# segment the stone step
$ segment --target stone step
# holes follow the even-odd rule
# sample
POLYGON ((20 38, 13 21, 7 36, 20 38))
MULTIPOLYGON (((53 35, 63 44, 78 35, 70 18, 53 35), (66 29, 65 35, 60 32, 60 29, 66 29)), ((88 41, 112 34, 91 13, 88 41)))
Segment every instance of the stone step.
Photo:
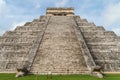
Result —
POLYGON ((88 38, 84 40, 87 40, 85 41, 91 43, 96 42, 94 43, 99 42, 104 42, 102 43, 107 42, 113 42, 113 41, 117 42, 119 41, 113 38, 106 38, 100 39, 102 38, 98 38, 90 39, 88 38))
POLYGON ((82 70, 82 68, 80 69, 73 69, 75 68, 71 69, 73 68, 69 69, 63 68, 65 69, 61 68, 49 69, 51 68, 46 69, 40 68, 38 65, 35 70, 31 70, 31 71, 35 71, 36 73, 36 71, 41 72, 42 71, 47 72, 45 71, 49 72, 48 71, 56 72, 60 73, 58 72, 64 71, 62 72, 67 71, 71 72, 78 71, 89 71, 83 68, 82 70))
MULTIPOLYGON (((98 37, 97 36, 99 37, 100 36, 105 36, 103 31, 98 32, 94 32, 90 31, 92 32, 82 32, 83 36, 87 37, 91 37, 92 39, 91 35, 92 36, 98 37)), ((110 36, 111 36, 111 35, 110 34, 110 36)))
POLYGON ((110 51, 112 52, 106 52, 108 53, 102 52, 104 53, 100 52, 93 52, 92 54, 96 55, 97 59, 98 57, 97 61, 100 57, 100 56, 104 58, 107 59, 108 58, 112 60, 116 60, 120 59, 119 56, 120 58, 120 53, 119 55, 120 51, 119 53, 114 52, 110 51), (103 57, 103 56, 104 56, 105 57, 103 57))
POLYGON ((87 19, 81 19, 80 22, 88 22, 87 19))
POLYGON ((97 29, 103 31, 101 30, 105 31, 105 28, 102 26, 98 26, 96 27, 97 29))
POLYGON ((102 51, 105 52, 109 51, 113 52, 117 53, 115 52, 120 52, 120 50, 115 48, 113 49, 92 49, 91 47, 90 51, 91 53, 96 52, 102 51))
POLYGON ((34 64, 32 68, 33 69, 37 69, 36 68, 41 69, 46 69, 47 70, 51 69, 52 71, 52 68, 55 70, 59 69, 62 70, 70 69, 71 71, 74 70, 87 70, 86 65, 84 66, 78 66, 76 65, 72 66, 68 66, 68 67, 65 65, 60 65, 62 66, 57 65, 53 67, 54 66, 45 66, 45 64, 39 63, 38 64, 34 64), (40 67, 43 66, 45 67, 40 67), (33 67, 37 67, 35 68, 33 67))
POLYGON ((34 26, 37 26, 42 24, 45 23, 45 20, 39 20, 39 22, 36 21, 28 22, 25 23, 24 26, 32 26, 30 27, 34 26))
MULTIPOLYGON (((3 34, 4 35, 0 37, 18 37, 22 35, 31 35, 32 37, 31 33, 32 34, 40 32, 42 29, 40 30, 30 30, 32 31, 25 30, 13 31, 8 31, 3 34)), ((36 35, 37 34, 35 34, 35 35, 36 35)))
POLYGON ((104 34, 105 35, 110 36, 108 35, 112 36, 116 36, 116 34, 112 31, 108 31, 104 32, 104 34))
POLYGON ((29 44, 25 45, 0 45, 0 50, 5 51, 16 51, 17 49, 17 51, 21 50, 21 51, 25 50, 29 50, 31 47, 31 45, 27 45, 29 44))
POLYGON ((93 35, 88 36, 90 35, 85 35, 83 34, 85 40, 89 40, 88 41, 92 39, 96 39, 96 41, 100 39, 100 40, 104 40, 108 38, 108 39, 113 40, 114 39, 116 41, 118 41, 120 39, 115 36, 103 36, 105 35, 97 36, 95 35, 91 36, 93 35), (117 40, 117 39, 118 39, 118 40, 117 40))
POLYGON ((74 16, 77 22, 81 20, 80 16, 74 16))
POLYGON ((95 26, 95 24, 94 23, 82 22, 78 22, 78 26, 95 26))
POLYGON ((93 46, 89 45, 88 44, 88 48, 91 49, 111 49, 112 48, 113 49, 118 47, 115 45, 108 45, 110 46, 106 45, 91 45, 93 46))
POLYGON ((61 71, 57 72, 53 71, 43 71, 39 72, 35 71, 33 71, 30 73, 39 74, 47 75, 51 74, 55 75, 56 73, 56 75, 60 74, 64 75, 62 74, 68 74, 66 75, 73 74, 89 74, 89 71, 68 71, 70 72, 66 71, 61 71))
POLYGON ((32 45, 32 43, 28 42, 16 42, 18 43, 10 42, 4 42, 6 43, 1 43, 0 46, 2 45, 3 46, 16 45, 32 45))
POLYGON ((81 68, 82 69, 78 68, 78 69, 75 69, 75 68, 70 68, 70 69, 67 69, 67 68, 54 68, 54 69, 50 69, 49 67, 48 69, 43 69, 43 68, 41 68, 38 65, 35 70, 34 70, 35 69, 31 70, 32 73, 38 72, 38 73, 49 73, 49 72, 56 73, 56 74, 61 74, 61 73, 74 73, 75 74, 75 73, 85 73, 85 72, 88 72, 89 71, 83 68, 83 69, 81 68), (76 72, 74 73, 74 72, 76 72))
POLYGON ((11 37, 13 38, 9 37, 11 38, 5 37, 7 38, 4 38, 0 40, 0 44, 5 43, 29 43, 27 42, 32 43, 33 43, 33 41, 37 38, 35 37, 27 37, 15 38, 11 37))
POLYGON ((116 46, 116 42, 103 42, 105 43, 101 42, 87 42, 88 45, 103 45, 110 46, 108 45, 112 46, 116 46))
POLYGON ((47 16, 42 16, 42 14, 39 18, 39 20, 46 20, 47 18, 47 16))
POLYGON ((28 35, 24 36, 17 36, 19 37, 13 36, 1 36, 0 38, 0 42, 5 42, 6 39, 36 39, 37 38, 37 34, 36 36, 30 35, 32 36, 26 36, 28 35))
POLYGON ((109 45, 106 49, 106 47, 99 47, 101 48, 96 47, 92 47, 88 48, 91 50, 89 51, 93 51, 100 50, 98 51, 102 50, 100 51, 105 50, 117 51, 118 50, 117 46, 112 48, 111 45, 109 48, 109 45))
POLYGON ((23 61, 17 61, 17 60, 16 61, 0 61, 0 64, 2 64, 2 65, 0 65, 0 70, 1 72, 7 72, 7 71, 10 72, 13 71, 14 73, 16 72, 16 68, 17 68, 17 66, 21 65, 23 63, 23 61), (15 72, 14 71, 15 71, 15 72))
POLYGON ((43 24, 40 26, 41 25, 37 26, 32 27, 34 26, 31 27, 29 26, 19 26, 14 30, 17 31, 36 31, 41 30, 41 29, 43 25, 43 24))
POLYGON ((5 34, 3 34, 3 37, 13 37, 14 36, 14 37, 19 37, 19 36, 36 36, 41 30, 36 30, 36 31, 24 31, 24 30, 23 31, 17 31, 17 33, 15 33, 16 31, 14 32, 15 34, 11 34, 11 33, 9 34, 9 32, 6 32, 5 34))
POLYGON ((38 19, 33 19, 32 23, 33 22, 34 24, 34 22, 38 23, 41 22, 45 22, 46 18, 44 19, 40 19, 42 18, 38 19))
POLYGON ((11 36, 9 35, 13 36, 16 36, 16 32, 12 31, 7 31, 2 35, 5 36, 11 36))
POLYGON ((16 69, 3 69, 5 70, 1 69, 0 68, 0 73, 16 73, 16 69))
POLYGON ((11 53, 13 54, 16 53, 14 54, 19 53, 23 54, 20 52, 27 53, 29 49, 27 50, 25 49, 21 50, 17 50, 11 49, 13 50, 8 50, 0 51, 0 53, 4 53, 2 52, 6 53, 10 53, 11 55, 11 53))
POLYGON ((96 32, 92 31, 94 32, 91 31, 89 32, 82 32, 82 33, 85 37, 88 36, 89 36, 89 37, 94 35, 95 36, 99 37, 99 36, 112 37, 116 37, 116 36, 113 32, 109 31, 108 32, 104 31, 106 32, 100 31, 101 32, 96 32))
POLYGON ((87 33, 92 32, 92 33, 99 32, 97 33, 101 32, 99 33, 105 32, 105 29, 102 27, 85 27, 87 28, 83 27, 80 27, 81 32, 85 33, 89 32, 87 33))

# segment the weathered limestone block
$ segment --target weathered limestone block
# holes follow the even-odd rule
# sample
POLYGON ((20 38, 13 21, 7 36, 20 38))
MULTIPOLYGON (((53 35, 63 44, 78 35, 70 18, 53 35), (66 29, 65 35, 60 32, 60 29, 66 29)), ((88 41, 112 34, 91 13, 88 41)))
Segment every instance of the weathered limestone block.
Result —
POLYGON ((40 16, 39 20, 46 20, 47 18, 47 16, 40 16))
POLYGON ((33 22, 27 22, 23 25, 26 26, 31 26, 31 23, 33 22))
POLYGON ((96 26, 92 23, 84 22, 79 22, 78 25, 81 26, 96 26))
POLYGON ((31 22, 39 22, 39 19, 35 19, 31 22))
POLYGON ((96 29, 97 27, 98 31, 100 30, 101 31, 105 31, 105 28, 102 26, 97 26, 96 29))
POLYGON ((90 43, 95 42, 95 43, 98 42, 111 42, 117 40, 115 38, 109 37, 111 38, 101 37, 89 38, 86 37, 86 41, 90 43))
POLYGON ((106 31, 105 33, 104 31, 104 35, 111 36, 116 36, 116 34, 112 31, 106 31))
POLYGON ((33 26, 35 27, 31 26, 19 26, 14 30, 18 32, 27 31, 36 30, 34 31, 39 30, 40 30, 40 27, 42 27, 43 23, 37 23, 33 26), (37 25, 36 24, 39 24, 39 26, 37 25))
POLYGON ((13 31, 6 31, 3 35, 4 37, 13 36, 17 33, 13 31))
POLYGON ((86 22, 87 23, 88 22, 87 19, 81 19, 80 22, 86 22))
POLYGON ((97 28, 93 26, 87 27, 83 26, 85 27, 80 27, 81 32, 92 32, 97 28))
POLYGON ((80 16, 74 16, 77 22, 79 22, 81 20, 80 16))

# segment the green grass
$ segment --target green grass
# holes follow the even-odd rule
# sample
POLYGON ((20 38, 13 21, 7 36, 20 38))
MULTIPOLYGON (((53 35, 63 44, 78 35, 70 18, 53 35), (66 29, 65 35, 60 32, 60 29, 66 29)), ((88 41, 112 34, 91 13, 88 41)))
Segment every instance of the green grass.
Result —
POLYGON ((24 77, 16 78, 15 79, 15 74, 0 74, 0 80, 120 80, 120 74, 106 74, 104 78, 102 79, 92 76, 88 75, 52 75, 52 78, 49 74, 49 76, 45 75, 29 75, 24 77))

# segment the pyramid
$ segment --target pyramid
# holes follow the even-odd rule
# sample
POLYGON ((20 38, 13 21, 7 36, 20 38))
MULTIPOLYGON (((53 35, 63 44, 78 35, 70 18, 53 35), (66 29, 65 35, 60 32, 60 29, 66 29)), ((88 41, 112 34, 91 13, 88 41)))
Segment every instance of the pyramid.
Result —
POLYGON ((97 26, 93 23, 88 22, 86 19, 82 19, 74 14, 74 9, 72 8, 47 8, 46 11, 46 15, 44 16, 40 16, 40 18, 36 19, 35 19, 31 22, 27 22, 22 26, 17 26, 15 30, 6 32, 1 36, 0 37, 0 73, 15 73, 18 67, 23 67, 27 69, 30 73, 37 74, 35 73, 42 74, 46 74, 50 73, 55 74, 88 74, 94 67, 99 66, 100 66, 101 71, 110 73, 113 72, 117 73, 120 72, 120 37, 116 35, 113 31, 107 31, 101 26, 97 26))

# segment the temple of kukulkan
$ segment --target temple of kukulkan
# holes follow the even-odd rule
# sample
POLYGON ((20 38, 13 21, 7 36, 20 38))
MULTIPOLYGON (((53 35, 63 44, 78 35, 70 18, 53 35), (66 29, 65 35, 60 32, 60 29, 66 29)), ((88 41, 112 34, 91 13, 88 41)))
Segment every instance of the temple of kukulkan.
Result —
POLYGON ((120 37, 116 35, 113 31, 107 31, 101 26, 97 26, 93 23, 88 22, 86 19, 82 19, 74 14, 74 9, 72 8, 47 8, 46 11, 46 15, 44 16, 40 16, 40 18, 36 19, 35 19, 31 22, 27 22, 22 26, 17 26, 15 30, 11 31, 7 31, 1 36, 0 37, 0 73, 14 73, 18 70, 18 71, 23 69, 23 68, 27 69, 30 73, 37 74, 35 73, 42 74, 49 74, 47 73, 56 74, 90 74, 88 73, 93 72, 96 70, 101 71, 105 73, 119 73, 120 71, 120 37))

